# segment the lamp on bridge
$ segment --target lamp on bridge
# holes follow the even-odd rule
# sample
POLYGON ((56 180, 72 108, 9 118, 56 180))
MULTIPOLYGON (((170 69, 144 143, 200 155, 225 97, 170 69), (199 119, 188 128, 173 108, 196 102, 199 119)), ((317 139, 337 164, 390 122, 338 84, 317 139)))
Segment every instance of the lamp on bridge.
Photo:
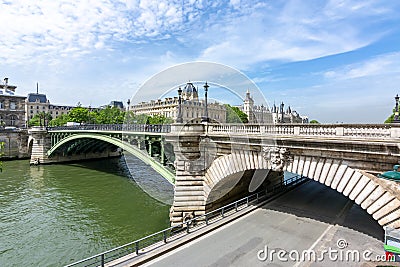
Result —
POLYGON ((261 123, 264 123, 263 116, 263 111, 264 107, 262 103, 261 108, 261 123))
POLYGON ((203 85, 205 92, 205 113, 204 118, 203 116, 201 122, 209 122, 208 111, 207 97, 209 85, 208 86, 207 81, 204 86, 203 85))
POLYGON ((176 123, 183 123, 182 112, 182 99, 181 94, 182 96, 182 91, 181 87, 179 87, 178 92, 178 112, 177 116, 176 123))
POLYGON ((396 123, 400 122, 399 119, 399 102, 400 96, 399 98, 398 93, 395 98, 395 105, 394 120, 393 122, 398 122, 396 123))
POLYGON ((131 102, 129 98, 127 101, 127 110, 128 112, 130 108, 130 104, 131 102))

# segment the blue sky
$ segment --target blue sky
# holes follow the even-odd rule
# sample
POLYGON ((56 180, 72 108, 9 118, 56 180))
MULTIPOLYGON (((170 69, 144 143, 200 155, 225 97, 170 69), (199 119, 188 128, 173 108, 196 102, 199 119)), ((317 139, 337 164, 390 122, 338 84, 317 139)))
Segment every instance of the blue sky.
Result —
POLYGON ((11 84, 17 85, 18 94, 25 95, 36 90, 36 82, 39 82, 40 91, 47 94, 52 103, 73 105, 80 102, 84 105, 99 106, 113 100, 122 100, 126 102, 147 79, 166 68, 186 62, 197 61, 210 61, 236 68, 255 81, 269 103, 283 101, 302 114, 326 123, 379 123, 385 120, 394 105, 394 97, 400 90, 400 1, 374 1, 370 0, 350 1, 335 0, 327 1, 275 0, 271 1, 233 0, 229 1, 163 0, 154 1, 128 0, 123 1, 101 0, 60 1, 48 0, 0 1, 0 76, 9 77, 11 84))

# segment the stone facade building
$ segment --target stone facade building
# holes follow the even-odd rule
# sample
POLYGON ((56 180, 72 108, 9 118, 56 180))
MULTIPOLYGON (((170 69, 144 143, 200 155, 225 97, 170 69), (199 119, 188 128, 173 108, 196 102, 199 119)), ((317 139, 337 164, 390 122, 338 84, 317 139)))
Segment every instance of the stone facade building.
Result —
MULTIPOLYGON (((185 86, 182 91, 182 105, 181 107, 183 122, 192 122, 199 123, 205 114, 205 101, 199 99, 198 90, 193 84, 189 82, 185 86)), ((178 115, 178 97, 160 99, 147 102, 143 102, 129 106, 129 110, 134 112, 137 115, 144 114, 153 116, 156 115, 162 115, 168 118, 172 118, 175 122, 178 115)), ((222 122, 226 122, 226 109, 224 105, 217 103, 208 103, 208 116, 211 121, 222 122)))
POLYGON ((4 83, 0 84, 0 127, 16 127, 18 128, 25 127, 26 123, 25 114, 25 102, 26 96, 19 96, 15 93, 17 86, 11 85, 8 84, 8 78, 4 78, 4 83))
POLYGON ((255 105, 250 93, 248 89, 242 106, 238 108, 248 115, 249 123, 308 123, 308 118, 305 116, 300 116, 300 114, 293 110, 292 110, 290 106, 285 110, 283 101, 278 108, 274 103, 270 111, 268 107, 263 105, 259 106, 255 105))
POLYGON ((25 104, 25 119, 27 122, 31 119, 37 114, 43 112, 48 113, 54 118, 64 114, 67 114, 70 110, 74 108, 74 106, 57 105, 51 104, 46 95, 39 93, 37 88, 37 93, 29 93, 26 99, 25 104))
MULTIPOLYGON (((51 104, 45 93, 44 95, 38 92, 38 85, 36 93, 29 93, 25 101, 25 119, 27 122, 31 119, 37 114, 42 112, 49 113, 53 119, 61 115, 67 114, 71 110, 77 106, 60 105, 51 104)), ((98 109, 96 108, 87 107, 91 111, 98 109)))

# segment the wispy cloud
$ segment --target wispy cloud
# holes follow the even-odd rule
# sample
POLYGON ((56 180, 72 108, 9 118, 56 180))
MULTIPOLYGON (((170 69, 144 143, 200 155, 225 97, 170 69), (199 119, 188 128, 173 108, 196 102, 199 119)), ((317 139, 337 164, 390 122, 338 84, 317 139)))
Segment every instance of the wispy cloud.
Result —
POLYGON ((355 63, 344 66, 337 67, 333 70, 330 70, 323 73, 323 76, 328 79, 340 80, 366 77, 371 76, 384 75, 396 73, 400 73, 400 52, 395 52, 377 56, 370 59, 355 63))
POLYGON ((0 47, 1 53, 0 58, 4 63, 23 64, 29 61, 35 61, 48 60, 52 62, 71 57, 79 57, 97 50, 114 49, 117 42, 126 42, 139 43, 144 40, 146 41, 169 38, 171 32, 177 31, 184 27, 184 22, 189 22, 198 17, 196 9, 201 2, 193 1, 193 5, 182 5, 182 1, 137 1, 129 0, 125 1, 97 0, 70 1, 64 0, 59 1, 45 0, 32 1, 28 0, 14 1, 0 1, 0 47))
POLYGON ((119 1, 107 0, 59 1, 43 0, 0 1, 0 47, 1 53, 0 58, 4 63, 23 64, 29 61, 49 61, 53 63, 71 58, 77 58, 100 50, 111 51, 118 48, 121 43, 136 45, 170 39, 177 40, 183 50, 179 53, 192 52, 192 58, 216 61, 241 67, 268 60, 301 61, 353 50, 367 45, 378 38, 381 33, 364 31, 369 24, 374 22, 374 16, 386 15, 388 20, 394 14, 390 6, 368 1, 358 2, 332 0, 318 4, 298 0, 284 1, 243 1, 239 0, 206 2, 201 0, 182 1, 178 0, 123 0, 119 1))
POLYGON ((368 45, 380 38, 385 30, 373 31, 368 27, 378 22, 374 19, 379 15, 379 22, 384 14, 389 21, 395 15, 392 9, 383 7, 383 5, 372 1, 357 2, 349 1, 319 1, 319 3, 295 0, 282 2, 274 2, 274 6, 268 5, 251 7, 252 12, 238 16, 228 24, 220 24, 222 30, 219 31, 219 40, 204 49, 200 57, 202 59, 217 59, 243 68, 255 63, 272 60, 289 61, 302 61, 355 50, 368 45))

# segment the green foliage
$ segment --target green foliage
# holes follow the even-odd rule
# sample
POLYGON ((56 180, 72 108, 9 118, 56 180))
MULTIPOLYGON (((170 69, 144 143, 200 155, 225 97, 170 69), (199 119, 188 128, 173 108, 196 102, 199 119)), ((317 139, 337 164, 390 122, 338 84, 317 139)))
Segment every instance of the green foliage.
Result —
POLYGON ((173 122, 174 121, 170 118, 168 118, 163 115, 162 115, 157 114, 153 116, 149 116, 147 119, 147 124, 169 124, 173 122))
POLYGON ((165 116, 163 115, 157 115, 151 116, 144 114, 135 115, 132 111, 130 111, 126 113, 125 120, 124 122, 128 124, 168 124, 173 123, 173 119, 165 116))
POLYGON ((80 107, 76 107, 69 111, 68 116, 69 122, 84 123, 85 123, 88 121, 89 117, 89 110, 86 108, 80 107))
POLYGON ((28 125, 31 126, 43 126, 49 124, 50 121, 52 121, 52 117, 50 113, 41 112, 39 113, 34 115, 32 119, 29 120, 28 125))
POLYGON ((127 111, 125 117, 125 123, 130 124, 146 124, 147 121, 149 116, 144 114, 136 115, 135 115, 133 111, 127 111))
POLYGON ((224 104, 226 108, 226 119, 227 123, 248 123, 248 118, 247 114, 246 114, 237 107, 232 107, 232 106, 228 104, 224 104))
POLYGON ((49 125, 52 126, 62 126, 66 125, 66 124, 69 120, 69 116, 67 114, 63 114, 59 116, 50 121, 49 125))
POLYGON ((92 111, 91 112, 86 108, 81 107, 77 107, 71 110, 68 114, 64 114, 57 117, 50 121, 49 126, 62 126, 67 124, 67 122, 74 122, 88 124, 121 124, 125 123, 144 124, 166 124, 173 123, 173 120, 162 115, 157 115, 151 116, 143 114, 136 115, 132 112, 127 113, 123 111, 116 107, 111 107, 109 106, 103 109, 92 111))
POLYGON ((392 114, 386 119, 384 123, 393 123, 395 114, 395 108, 392 109, 392 114))
POLYGON ((393 114, 391 115, 386 119, 384 123, 393 123, 394 119, 394 116, 396 115, 393 114))
POLYGON ((88 118, 88 122, 90 123, 103 124, 121 124, 124 122, 125 112, 116 107, 112 107, 108 106, 104 109, 102 109, 98 111, 90 112, 88 118))
POLYGON ((310 121, 310 124, 321 124, 316 120, 314 119, 310 121))

